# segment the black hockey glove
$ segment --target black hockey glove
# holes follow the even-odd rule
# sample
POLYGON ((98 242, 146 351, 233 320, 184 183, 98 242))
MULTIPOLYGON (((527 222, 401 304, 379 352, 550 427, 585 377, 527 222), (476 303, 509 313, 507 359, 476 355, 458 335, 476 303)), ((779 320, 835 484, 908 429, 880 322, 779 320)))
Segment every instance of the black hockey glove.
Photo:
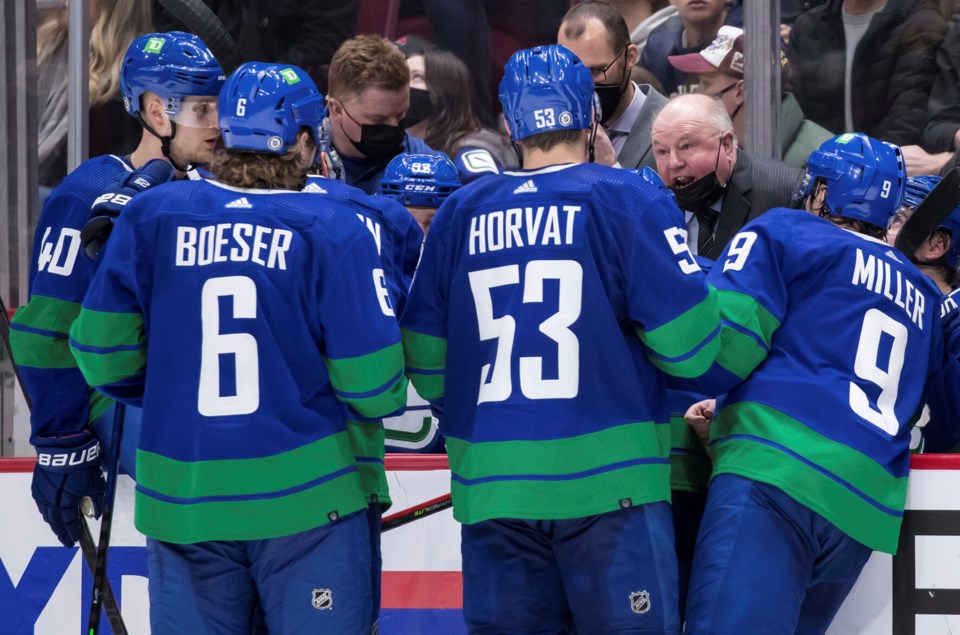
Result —
POLYGON ((147 189, 174 180, 174 168, 167 162, 160 159, 153 159, 108 187, 103 194, 96 199, 91 208, 91 217, 81 231, 81 239, 86 255, 93 260, 109 237, 116 219, 130 200, 137 194, 147 189))
POLYGON ((100 466, 100 442, 88 430, 65 437, 42 437, 34 441, 38 459, 34 470, 31 492, 40 512, 63 545, 69 547, 74 545, 79 539, 79 507, 84 497, 90 497, 95 517, 100 517, 104 499, 105 483, 100 466))

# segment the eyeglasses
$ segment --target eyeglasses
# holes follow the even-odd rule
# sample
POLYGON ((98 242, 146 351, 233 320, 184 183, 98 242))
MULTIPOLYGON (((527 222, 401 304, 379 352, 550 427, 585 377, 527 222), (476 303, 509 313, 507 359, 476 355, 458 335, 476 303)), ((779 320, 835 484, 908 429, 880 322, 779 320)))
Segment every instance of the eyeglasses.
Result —
POLYGON ((596 84, 600 84, 607 83, 606 73, 614 66, 621 56, 625 54, 628 47, 624 47, 613 59, 611 62, 604 67, 600 68, 589 68, 596 84))
POLYGON ((713 94, 703 93, 707 96, 716 99, 718 99, 728 92, 735 88, 740 81, 735 81, 729 85, 718 92, 713 94))

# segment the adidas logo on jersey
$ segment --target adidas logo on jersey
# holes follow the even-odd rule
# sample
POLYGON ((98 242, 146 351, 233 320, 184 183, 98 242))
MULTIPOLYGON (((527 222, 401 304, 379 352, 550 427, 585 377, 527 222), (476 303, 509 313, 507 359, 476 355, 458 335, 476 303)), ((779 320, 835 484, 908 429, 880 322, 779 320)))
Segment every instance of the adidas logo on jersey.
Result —
POLYGON ((526 193, 533 193, 538 191, 536 186, 532 180, 528 180, 514 190, 513 194, 526 193))
POLYGON ((317 184, 313 182, 309 182, 301 191, 306 192, 311 192, 316 193, 327 194, 326 190, 317 184))
POLYGON ((249 209, 253 207, 245 197, 240 198, 230 202, 225 205, 226 208, 245 209, 249 209))

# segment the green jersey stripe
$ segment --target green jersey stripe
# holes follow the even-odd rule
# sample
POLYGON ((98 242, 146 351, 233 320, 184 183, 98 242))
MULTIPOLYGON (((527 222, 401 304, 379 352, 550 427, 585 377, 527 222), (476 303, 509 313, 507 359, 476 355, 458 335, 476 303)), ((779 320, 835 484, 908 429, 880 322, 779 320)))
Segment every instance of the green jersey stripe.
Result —
POLYGON ((347 430, 352 451, 357 461, 357 467, 360 474, 361 484, 364 493, 368 498, 375 495, 378 502, 390 504, 389 488, 386 481, 384 462, 385 447, 384 442, 385 433, 382 422, 360 422, 347 420, 347 430))
POLYGON ((108 349, 141 345, 144 341, 144 324, 142 315, 133 313, 120 313, 104 312, 83 308, 70 329, 70 337, 78 343, 86 347, 108 349))
POLYGON ((696 305, 673 319, 651 330, 637 329, 637 333, 646 346, 656 354, 664 358, 673 359, 686 356, 700 346, 719 327, 719 316, 716 290, 710 285, 706 298, 696 305))
POLYGON ((719 365, 743 380, 767 357, 768 353, 753 337, 732 327, 726 326, 722 329, 720 338, 722 343, 722 347, 716 360, 719 365))
POLYGON ((147 451, 138 450, 136 464, 137 482, 140 486, 166 496, 186 499, 219 496, 235 496, 265 494, 286 490, 313 481, 325 473, 330 474, 354 463, 347 432, 338 432, 293 450, 265 457, 238 459, 198 461, 180 461, 147 451))
POLYGON ((73 354, 82 373, 89 384, 93 386, 103 386, 117 383, 141 373, 146 366, 147 350, 118 351, 105 354, 83 351, 72 348, 73 354))
POLYGON ((721 319, 732 322, 755 334, 769 348, 773 334, 780 326, 780 321, 754 298, 741 292, 726 290, 721 290, 718 295, 721 319))
POLYGON ((445 376, 442 374, 425 374, 417 373, 408 369, 407 374, 409 378, 413 383, 418 394, 424 399, 429 401, 443 397, 445 389, 445 376))
POLYGON ((906 500, 907 478, 894 476, 867 455, 822 435, 780 411, 755 403, 738 403, 723 407, 713 421, 711 450, 714 457, 714 474, 726 472, 773 484, 826 518, 854 538, 873 548, 886 551, 895 550, 900 519, 896 512, 902 512, 906 500), (862 511, 850 513, 855 508, 862 511))
POLYGON ((56 337, 23 331, 15 329, 10 329, 10 345, 14 352, 18 366, 29 367, 41 369, 64 369, 77 367, 77 362, 72 353, 66 337, 56 337))
POLYGON ((671 417, 670 490, 702 493, 706 492, 712 469, 712 463, 703 445, 692 429, 687 425, 682 417, 671 417))
POLYGON ((496 518, 516 518, 542 520, 577 518, 611 512, 626 506, 637 505, 670 499, 668 463, 647 463, 571 480, 515 480, 490 482, 468 485, 453 481, 451 490, 454 503, 454 517, 461 523, 470 524, 496 518))
POLYGON ((538 476, 575 474, 639 458, 652 457, 666 458, 669 454, 670 432, 668 425, 644 422, 626 424, 595 432, 568 438, 539 440, 516 440, 496 442, 472 443, 448 436, 446 440, 451 469, 460 478, 469 480, 501 476, 529 476, 534 479, 538 476))
POLYGON ((300 492, 276 498, 182 504, 159 500, 137 490, 135 504, 135 525, 140 532, 152 538, 179 544, 218 540, 254 540, 283 536, 309 530, 356 511, 366 508, 367 504, 360 488, 357 472, 350 472, 336 478, 300 492))
POLYGON ((721 346, 721 333, 719 329, 695 354, 685 359, 676 361, 669 361, 652 356, 647 357, 659 370, 675 377, 691 378, 698 377, 706 372, 715 361, 721 346))
POLYGON ((33 295, 27 305, 19 309, 11 321, 12 324, 20 324, 32 329, 67 334, 71 325, 81 310, 81 304, 52 297, 40 295, 33 295))
POLYGON ((344 393, 358 396, 380 390, 404 367, 402 344, 397 343, 369 354, 348 358, 334 359, 326 357, 326 364, 332 385, 338 393, 344 393))
POLYGON ((438 337, 422 334, 406 329, 401 329, 402 342, 408 367, 425 371, 443 371, 445 367, 447 344, 446 338, 438 337))
POLYGON ((369 417, 380 417, 388 415, 397 411, 405 405, 408 387, 408 379, 400 374, 390 387, 378 394, 370 396, 349 396, 338 393, 337 398, 344 402, 349 404, 361 415, 369 417))

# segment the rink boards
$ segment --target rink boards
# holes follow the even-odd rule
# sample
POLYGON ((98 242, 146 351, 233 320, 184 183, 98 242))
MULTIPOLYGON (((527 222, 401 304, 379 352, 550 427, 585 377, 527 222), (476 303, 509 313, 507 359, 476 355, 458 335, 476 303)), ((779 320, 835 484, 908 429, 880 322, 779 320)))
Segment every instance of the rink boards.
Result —
MULTIPOLYGON (((873 635, 936 635, 960 632, 960 456, 930 455, 914 457, 900 549, 896 557, 874 554, 829 631, 830 635, 862 633, 873 635)), ((42 635, 83 634, 92 578, 82 568, 77 548, 63 549, 39 516, 29 492, 33 459, 0 459, 0 631, 5 635, 42 635)), ((381 629, 382 634, 462 633, 459 528, 449 509, 385 533, 382 544, 384 565, 381 629)), ((110 563, 110 578, 131 635, 149 633, 147 587, 144 539, 133 527, 133 483, 125 477, 118 490, 110 563)), ((387 463, 394 513, 449 492, 449 475, 444 456, 389 456, 387 463)))

